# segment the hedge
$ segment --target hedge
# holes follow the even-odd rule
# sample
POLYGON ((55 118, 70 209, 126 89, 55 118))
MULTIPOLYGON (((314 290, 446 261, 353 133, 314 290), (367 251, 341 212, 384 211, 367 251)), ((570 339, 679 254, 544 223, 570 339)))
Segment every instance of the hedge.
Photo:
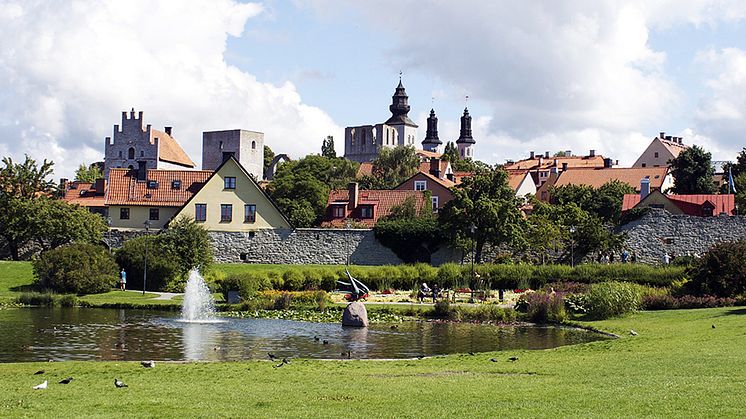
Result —
MULTIPOLYGON (((523 289, 527 288, 538 289, 549 283, 570 282, 589 284, 608 281, 629 282, 651 286, 664 287, 685 279, 685 268, 673 266, 659 267, 637 264, 596 264, 580 265, 574 268, 564 265, 540 265, 481 264, 474 266, 475 276, 472 280, 471 265, 445 264, 439 267, 433 267, 425 264, 391 265, 377 267, 367 266, 349 266, 350 273, 368 286, 371 290, 402 289, 407 290, 419 288, 421 283, 436 284, 445 289, 468 287, 480 289, 523 289)), ((258 270, 251 265, 234 265, 229 268, 230 274, 251 271, 251 279, 262 286, 251 287, 256 290, 269 289, 288 291, 319 290, 329 291, 338 289, 337 280, 347 280, 344 266, 281 266, 258 270)))

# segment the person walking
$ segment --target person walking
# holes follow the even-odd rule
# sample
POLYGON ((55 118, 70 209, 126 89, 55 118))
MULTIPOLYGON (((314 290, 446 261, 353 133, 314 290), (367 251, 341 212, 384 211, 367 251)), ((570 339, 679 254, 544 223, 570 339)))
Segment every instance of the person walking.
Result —
POLYGON ((120 289, 123 291, 127 290, 126 289, 126 273, 124 269, 121 269, 120 276, 120 289))

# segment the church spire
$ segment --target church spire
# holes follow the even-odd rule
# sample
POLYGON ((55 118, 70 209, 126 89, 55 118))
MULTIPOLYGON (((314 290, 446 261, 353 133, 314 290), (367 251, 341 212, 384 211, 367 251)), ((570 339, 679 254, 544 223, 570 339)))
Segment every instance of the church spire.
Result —
POLYGON ((438 124, 438 119, 435 114, 434 109, 431 109, 430 115, 427 120, 427 125, 426 138, 422 141, 423 149, 429 151, 437 151, 438 146, 442 145, 442 141, 439 140, 437 124, 438 124))
POLYGON ((417 127, 417 126, 408 116, 408 112, 410 111, 410 107, 408 103, 408 96, 402 83, 401 78, 401 72, 399 83, 392 98, 392 103, 389 107, 392 116, 384 123, 388 125, 407 125, 417 127))
POLYGON ((472 138, 471 121, 472 119, 469 113, 468 108, 465 108, 463 115, 460 120, 461 121, 460 128, 460 136, 456 143, 458 144, 462 143, 469 144, 475 144, 475 140, 472 138))

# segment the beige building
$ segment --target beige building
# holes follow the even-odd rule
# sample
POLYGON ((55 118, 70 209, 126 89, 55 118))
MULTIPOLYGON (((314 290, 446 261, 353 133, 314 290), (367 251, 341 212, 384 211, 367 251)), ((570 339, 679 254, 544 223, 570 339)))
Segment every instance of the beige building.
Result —
POLYGON ((666 136, 664 132, 660 132, 658 137, 654 138, 650 144, 633 165, 632 167, 638 168, 653 167, 668 167, 668 161, 678 156, 678 154, 690 146, 683 144, 682 137, 666 136))
POLYGON ((185 216, 203 225, 207 231, 231 231, 236 232, 278 228, 291 228, 290 224, 246 169, 238 163, 234 156, 229 156, 205 182, 203 186, 186 201, 183 206, 175 212, 174 217, 185 216))

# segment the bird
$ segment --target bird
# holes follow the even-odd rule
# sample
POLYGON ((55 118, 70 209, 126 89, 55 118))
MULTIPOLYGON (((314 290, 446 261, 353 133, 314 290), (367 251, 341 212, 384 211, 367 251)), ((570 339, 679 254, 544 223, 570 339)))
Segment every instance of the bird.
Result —
POLYGON ((499 361, 495 358, 490 358, 490 361, 493 362, 497 362, 499 361))
POLYGON ((714 324, 711 326, 713 330, 714 328, 715 330, 716 326, 714 324))
POLYGON ((638 334, 635 330, 630 330, 630 335, 635 336, 639 335, 638 334))
POLYGON ((213 348, 214 351, 218 351, 222 348, 220 346, 216 346, 214 347, 213 348))
POLYGON ((34 390, 40 390, 47 389, 48 385, 48 381, 46 379, 44 382, 33 387, 34 390))
POLYGON ((314 341, 318 341, 317 342, 321 339, 317 336, 314 336, 314 341))
POLYGON ((509 358, 508 357, 509 361, 514 362, 518 360, 519 358, 517 356, 513 356, 509 358))
POLYGON ((351 350, 347 350, 346 352, 342 352, 341 355, 342 359, 343 358, 351 359, 351 350))
POLYGON ((115 377, 114 383, 115 387, 120 388, 128 387, 129 386, 120 380, 116 378, 115 377))
POLYGON ((393 329, 398 329, 399 326, 397 325, 392 325, 391 324, 390 329, 395 330, 393 329))
POLYGON ((274 366, 274 368, 278 368, 281 367, 286 364, 290 364, 290 362, 287 358, 283 358, 283 360, 278 364, 274 366))
POLYGON ((323 342, 321 342, 325 345, 328 345, 329 343, 329 341, 327 340, 323 340, 323 342))
POLYGON ((73 379, 73 377, 69 377, 60 381, 59 380, 59 384, 69 384, 73 379))
POLYGON ((421 355, 417 356, 417 359, 423 359, 424 357, 424 355, 421 355))
POLYGON ((143 367, 148 368, 154 368, 155 366, 155 361, 151 360, 147 361, 142 361, 141 364, 143 367))
POLYGON ((276 356, 272 353, 268 353, 268 356, 270 360, 274 361, 276 358, 276 356))
POLYGON ((40 375, 45 373, 45 371, 43 370, 38 370, 40 371, 36 371, 33 375, 40 375))
POLYGON ((473 356, 476 354, 473 352, 468 352, 468 355, 473 356))

